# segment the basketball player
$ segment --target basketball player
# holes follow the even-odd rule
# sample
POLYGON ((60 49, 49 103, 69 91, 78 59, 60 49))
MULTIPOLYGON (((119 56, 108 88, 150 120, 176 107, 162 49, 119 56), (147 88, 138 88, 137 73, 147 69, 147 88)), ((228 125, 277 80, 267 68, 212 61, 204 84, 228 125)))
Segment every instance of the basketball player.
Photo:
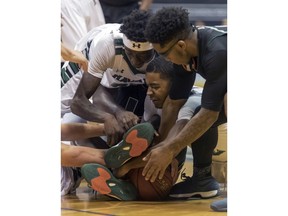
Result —
MULTIPOLYGON (((131 169, 145 167, 146 162, 142 160, 146 153, 144 153, 139 157, 127 157, 123 158, 122 156, 126 150, 123 148, 121 149, 117 147, 117 151, 113 147, 107 151, 105 158, 106 166, 111 168, 117 168, 113 174, 106 168, 101 165, 93 163, 84 165, 81 170, 81 171, 89 184, 91 184, 93 189, 98 190, 99 185, 91 183, 101 175, 95 170, 99 169, 106 173, 106 176, 109 176, 110 181, 113 182, 112 186, 107 185, 105 186, 110 187, 111 191, 108 195, 120 199, 133 200, 136 194, 129 192, 133 196, 131 197, 127 194, 121 196, 119 192, 124 185, 122 179, 131 169), (128 161, 128 163, 126 159, 132 159, 128 161), (121 155, 119 157, 115 154, 121 155)), ((161 110, 171 87, 174 68, 172 63, 167 61, 162 57, 157 57, 147 66, 146 73, 146 82, 148 86, 147 95, 145 102, 145 107, 142 121, 151 122, 156 129, 158 124, 157 122, 159 118, 155 116, 161 116, 161 110), (156 123, 152 120, 156 119, 156 123)), ((194 87, 188 100, 184 106, 181 109, 179 113, 177 122, 171 131, 170 136, 175 136, 185 125, 190 119, 192 117, 195 110, 201 103, 201 88, 194 87)), ((186 147, 176 158, 172 164, 172 176, 175 182, 179 174, 174 170, 178 170, 180 171, 184 163, 186 154, 186 147)), ((134 191, 131 188, 130 191, 134 191)))
POLYGON ((185 68, 186 72, 176 71, 175 78, 179 80, 174 82, 170 90, 168 100, 166 100, 163 109, 161 125, 159 131, 160 135, 168 134, 171 127, 170 122, 189 96, 189 92, 195 80, 195 74, 199 73, 206 81, 204 86, 200 109, 196 111, 198 113, 192 117, 180 133, 173 137, 169 137, 154 147, 151 151, 144 159, 148 162, 143 170, 146 180, 155 181, 156 178, 162 178, 167 167, 181 150, 192 143, 192 150, 194 154, 198 151, 199 158, 194 160, 192 177, 187 177, 186 180, 175 185, 172 189, 170 196, 176 198, 189 198, 200 193, 206 198, 216 196, 220 186, 211 174, 211 167, 213 150, 217 144, 217 133, 214 129, 219 125, 227 121, 224 111, 223 101, 227 90, 227 36, 226 29, 203 27, 196 28, 189 23, 188 11, 180 7, 168 7, 160 10, 150 19, 146 26, 145 35, 148 40, 159 54, 165 57, 174 63, 175 67, 185 68), (205 137, 210 140, 214 138, 215 142, 196 142, 200 139, 205 139, 205 137))
POLYGON ((80 69, 67 62, 62 70, 62 81, 63 86, 61 90, 62 101, 61 104, 61 111, 62 115, 70 111, 70 106, 73 113, 86 120, 98 122, 104 122, 105 130, 108 136, 107 145, 112 145, 118 142, 122 136, 124 132, 137 123, 143 114, 144 108, 144 101, 147 88, 145 84, 145 70, 148 64, 155 56, 155 52, 151 44, 146 41, 143 33, 150 12, 136 10, 124 19, 123 24, 108 24, 95 28, 85 37, 79 42, 76 48, 84 53, 89 60, 88 73, 78 73, 80 69), (101 97, 101 93, 93 97, 93 103, 90 102, 90 97, 95 93, 99 86, 106 88, 102 92, 109 93, 112 98, 104 107, 100 106, 107 97, 101 97), (74 95, 73 101, 71 101, 74 95), (124 108, 129 110, 128 112, 124 108))
MULTIPOLYGON (((66 62, 62 69, 61 107, 62 123, 94 121, 95 122, 104 123, 105 132, 107 136, 107 142, 99 138, 94 139, 93 143, 84 141, 83 143, 78 142, 77 145, 84 145, 103 149, 116 144, 122 137, 124 132, 137 123, 143 114, 144 108, 144 101, 147 89, 144 78, 147 64, 153 59, 156 54, 151 44, 146 41, 143 34, 147 20, 150 15, 149 12, 135 10, 123 20, 123 24, 107 24, 97 27, 92 30, 83 38, 79 42, 76 46, 76 50, 82 51, 89 61, 88 69, 88 73, 84 73, 77 65, 70 62, 66 62), (89 98, 93 95, 93 98, 89 98)), ((82 175, 77 175, 73 179, 79 179, 82 175)), ((66 184, 65 181, 61 184, 66 184)))

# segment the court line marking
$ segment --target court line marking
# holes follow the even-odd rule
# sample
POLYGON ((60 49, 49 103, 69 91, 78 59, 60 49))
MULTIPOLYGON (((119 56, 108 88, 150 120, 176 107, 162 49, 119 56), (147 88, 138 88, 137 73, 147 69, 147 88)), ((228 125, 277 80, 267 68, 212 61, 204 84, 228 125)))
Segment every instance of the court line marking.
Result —
POLYGON ((102 213, 90 211, 76 209, 66 208, 61 208, 61 210, 66 210, 80 212, 94 214, 106 216, 117 216, 115 215, 102 213))

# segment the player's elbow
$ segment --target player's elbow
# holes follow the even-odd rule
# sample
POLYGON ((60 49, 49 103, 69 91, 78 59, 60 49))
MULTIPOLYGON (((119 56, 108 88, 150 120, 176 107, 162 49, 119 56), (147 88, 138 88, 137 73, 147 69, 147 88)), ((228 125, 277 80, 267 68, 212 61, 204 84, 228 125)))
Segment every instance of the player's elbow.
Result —
POLYGON ((71 108, 72 113, 77 114, 75 115, 80 115, 82 104, 82 100, 78 97, 74 97, 71 103, 70 110, 71 108))

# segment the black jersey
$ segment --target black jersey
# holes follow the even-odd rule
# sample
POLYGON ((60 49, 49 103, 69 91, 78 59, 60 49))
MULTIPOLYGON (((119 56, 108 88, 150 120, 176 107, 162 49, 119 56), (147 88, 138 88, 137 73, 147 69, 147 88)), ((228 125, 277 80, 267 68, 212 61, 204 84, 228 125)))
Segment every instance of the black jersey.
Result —
MULTIPOLYGON (((223 100, 224 96, 227 91, 227 27, 225 26, 211 27, 206 26, 197 28, 198 34, 197 33, 198 41, 198 49, 199 53, 196 59, 196 71, 185 71, 182 65, 174 65, 176 73, 173 79, 173 83, 170 90, 169 95, 171 99, 184 99, 188 98, 191 89, 195 81, 195 73, 198 73, 206 80, 203 91, 201 105, 204 108, 215 111, 220 111, 223 104, 223 100)), ((189 66, 192 68, 192 65, 189 66)))

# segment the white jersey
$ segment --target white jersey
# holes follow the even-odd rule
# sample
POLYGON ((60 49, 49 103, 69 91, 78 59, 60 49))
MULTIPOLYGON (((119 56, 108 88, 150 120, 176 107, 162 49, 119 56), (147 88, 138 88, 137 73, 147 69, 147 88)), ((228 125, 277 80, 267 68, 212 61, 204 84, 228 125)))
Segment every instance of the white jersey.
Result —
POLYGON ((137 70, 131 65, 126 54, 124 50, 123 41, 123 34, 119 32, 120 24, 106 24, 95 28, 91 31, 76 45, 75 49, 82 51, 85 54, 89 61, 88 72, 92 75, 102 79, 101 84, 108 88, 115 88, 123 86, 136 85, 145 83, 145 73, 137 70))
POLYGON ((78 41, 88 32, 95 27, 105 24, 105 20, 101 6, 99 0, 61 0, 61 40, 68 48, 73 49, 78 41))
MULTIPOLYGON (((120 24, 104 24, 106 25, 99 26, 93 29, 88 33, 76 44, 75 49, 81 51, 89 61, 88 72, 92 75, 102 79, 100 84, 108 88, 115 88, 124 86, 145 84, 145 74, 132 67, 124 50, 123 39, 123 34, 119 32, 120 24)), ((61 70, 61 116, 70 111, 71 102, 82 77, 82 72, 78 65, 74 63, 66 61, 61 70)))

